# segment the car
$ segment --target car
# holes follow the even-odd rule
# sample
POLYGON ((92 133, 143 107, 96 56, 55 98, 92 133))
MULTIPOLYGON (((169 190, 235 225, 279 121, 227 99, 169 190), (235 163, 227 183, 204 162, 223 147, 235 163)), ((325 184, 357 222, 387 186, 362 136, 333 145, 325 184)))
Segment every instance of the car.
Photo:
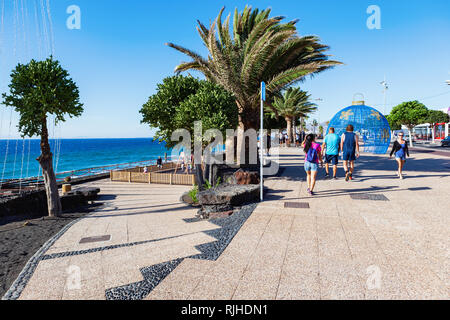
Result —
POLYGON ((450 146, 450 136, 447 136, 446 138, 441 141, 441 147, 446 147, 450 146))

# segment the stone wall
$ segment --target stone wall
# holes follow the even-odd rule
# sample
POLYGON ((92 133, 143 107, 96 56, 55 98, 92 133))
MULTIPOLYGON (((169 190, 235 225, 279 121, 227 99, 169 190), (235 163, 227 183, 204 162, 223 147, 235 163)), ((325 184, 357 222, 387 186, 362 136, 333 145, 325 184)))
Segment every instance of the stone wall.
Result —
POLYGON ((39 190, 35 191, 31 191, 24 193, 20 195, 15 195, 4 197, 0 199, 0 221, 10 218, 21 216, 25 216, 33 218, 41 217, 47 215, 47 202, 45 190, 39 190))
MULTIPOLYGON (((37 218, 49 215, 48 214, 48 209, 45 189, 41 189, 37 190, 24 192, 21 194, 16 194, 0 198, 0 224, 3 223, 22 218, 37 218)), ((88 203, 87 200, 83 195, 72 195, 67 197, 61 197, 61 202, 63 211, 68 210, 74 210, 88 203)), ((109 173, 93 176, 74 179, 71 183, 73 185, 77 185, 109 177, 109 173)))

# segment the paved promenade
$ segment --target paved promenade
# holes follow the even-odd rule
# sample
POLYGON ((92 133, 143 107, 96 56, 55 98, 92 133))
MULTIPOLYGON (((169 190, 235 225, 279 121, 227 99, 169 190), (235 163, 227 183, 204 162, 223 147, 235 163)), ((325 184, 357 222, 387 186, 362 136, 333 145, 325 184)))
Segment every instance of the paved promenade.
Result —
POLYGON ((320 172, 315 197, 307 196, 302 154, 298 149, 284 148, 280 150, 281 177, 267 179, 266 185, 271 189, 265 202, 258 205, 254 211, 240 220, 235 216, 232 224, 194 220, 195 209, 187 208, 177 200, 188 187, 102 182, 91 183, 100 187, 105 205, 92 215, 76 223, 55 242, 43 256, 20 295, 20 299, 291 299, 448 299, 450 290, 450 226, 450 156, 412 152, 412 159, 407 162, 404 181, 395 176, 395 162, 386 156, 364 155, 358 162, 354 182, 324 180, 324 171, 320 172), (79 244, 81 238, 110 235, 111 240, 79 244), (285 208, 285 203, 300 203, 310 208, 285 208))

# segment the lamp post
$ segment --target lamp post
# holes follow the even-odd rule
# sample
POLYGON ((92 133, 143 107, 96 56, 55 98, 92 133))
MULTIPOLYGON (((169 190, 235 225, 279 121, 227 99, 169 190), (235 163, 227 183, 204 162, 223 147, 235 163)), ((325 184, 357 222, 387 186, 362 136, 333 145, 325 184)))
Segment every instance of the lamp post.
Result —
MULTIPOLYGON (((317 110, 318 118, 318 126, 320 126, 320 110, 319 106, 317 110)), ((317 101, 319 104, 319 102, 323 102, 324 100, 322 98, 318 98, 314 100, 317 101)))
POLYGON ((383 111, 385 116, 386 114, 387 99, 386 95, 387 91, 389 88, 388 83, 386 81, 386 77, 383 79, 385 80, 379 83, 383 86, 384 102, 384 109, 383 111))

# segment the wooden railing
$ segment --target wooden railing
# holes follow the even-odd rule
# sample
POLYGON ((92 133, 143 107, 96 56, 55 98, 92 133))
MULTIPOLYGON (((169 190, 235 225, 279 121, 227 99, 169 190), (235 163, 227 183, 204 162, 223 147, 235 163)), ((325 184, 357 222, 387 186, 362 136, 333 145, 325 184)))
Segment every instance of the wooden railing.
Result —
POLYGON ((195 185, 195 179, 193 174, 176 174, 167 170, 175 169, 176 163, 164 163, 161 169, 156 166, 147 166, 147 173, 144 173, 144 167, 138 167, 130 169, 120 170, 114 171, 110 171, 110 177, 111 181, 135 183, 163 184, 180 185, 195 185))

